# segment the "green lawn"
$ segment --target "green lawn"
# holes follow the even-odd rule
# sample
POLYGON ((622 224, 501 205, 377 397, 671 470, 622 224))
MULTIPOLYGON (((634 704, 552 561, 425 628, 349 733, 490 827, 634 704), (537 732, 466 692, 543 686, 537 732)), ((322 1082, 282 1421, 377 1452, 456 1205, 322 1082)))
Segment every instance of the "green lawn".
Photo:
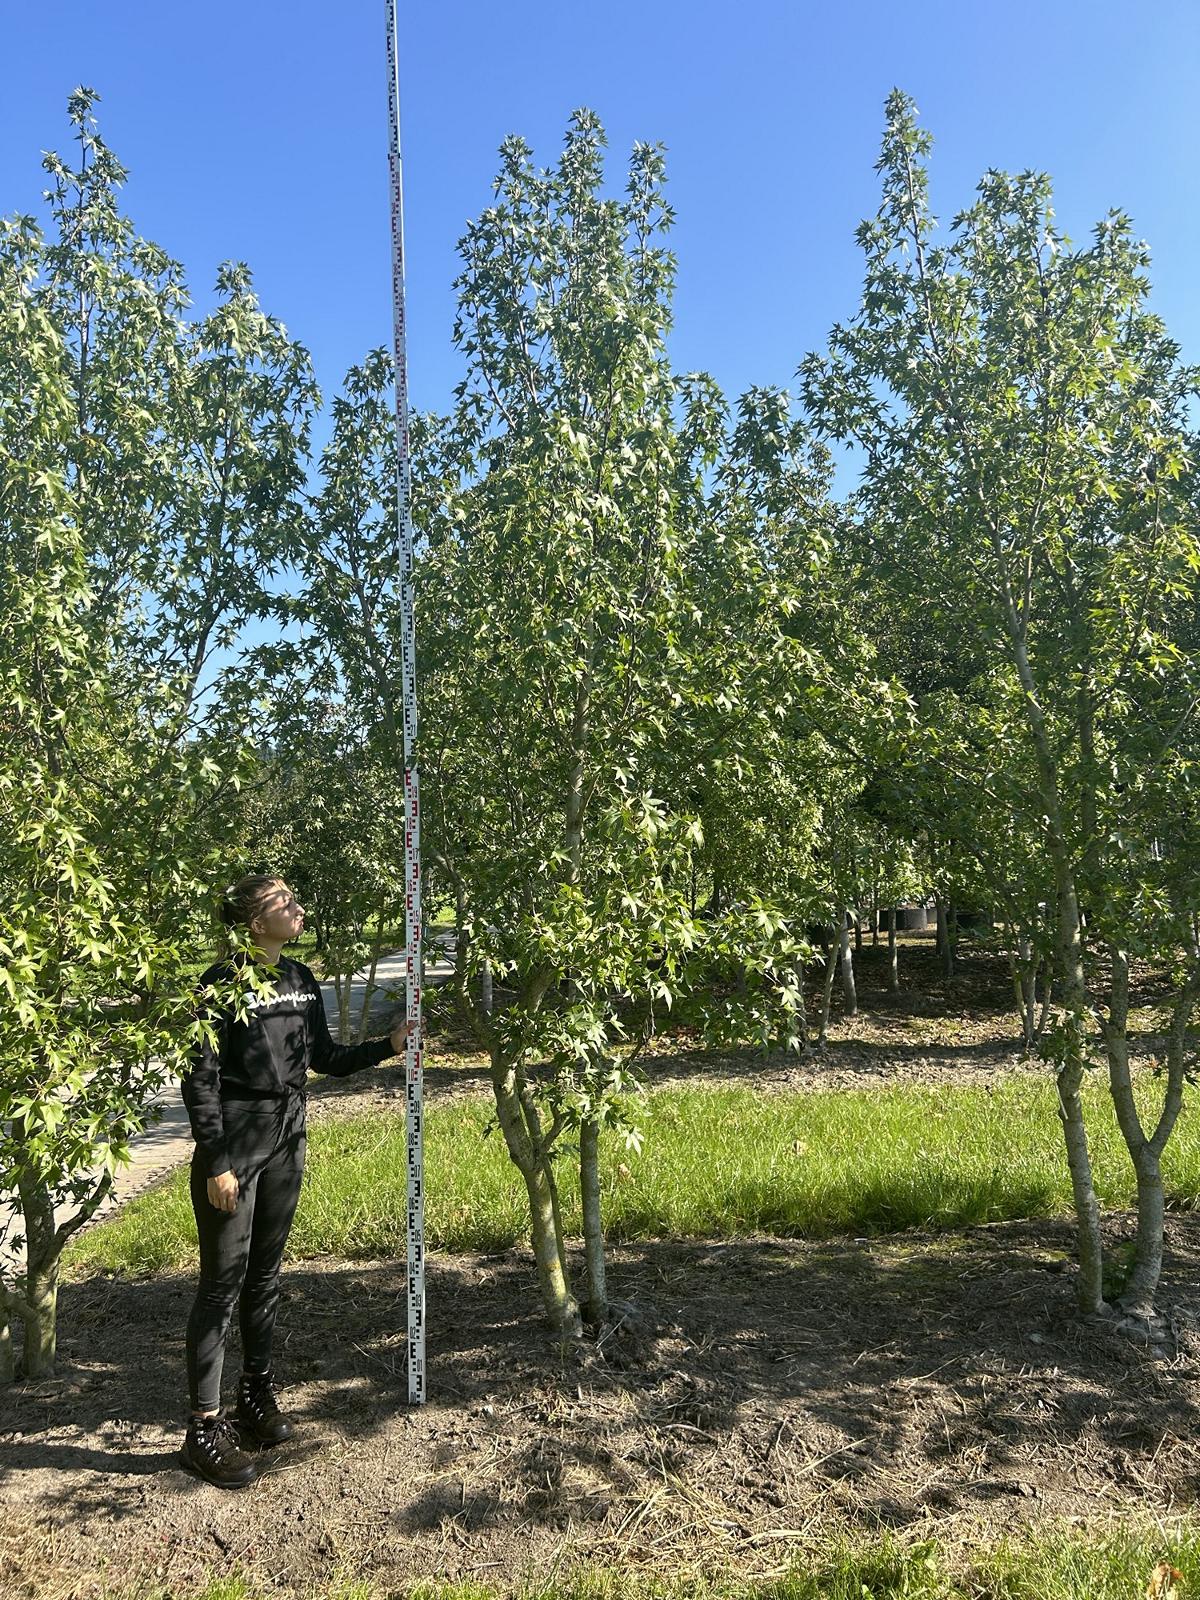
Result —
MULTIPOLYGON (((637 1155, 611 1139, 605 1165, 606 1230, 613 1241, 652 1238, 729 1238, 755 1233, 813 1237, 961 1226, 987 1221, 1068 1214, 1070 1192, 1051 1080, 1020 1075, 986 1087, 892 1088, 766 1096, 745 1088, 671 1089, 650 1093, 643 1107, 644 1150, 637 1155)), ((393 1258, 405 1252, 405 1123, 399 1110, 317 1125, 311 1130, 308 1178, 289 1248, 291 1257, 393 1258)), ((483 1136, 490 1115, 486 1101, 460 1101, 429 1107, 426 1121, 427 1227, 430 1246, 451 1250, 504 1248, 526 1237, 523 1191, 496 1132, 483 1136)), ((73 1267, 147 1273, 192 1264, 196 1240, 183 1171, 164 1186, 130 1203, 117 1217, 76 1240, 68 1255, 73 1267)), ((1098 1190, 1105 1206, 1128 1206, 1133 1198, 1132 1173, 1101 1083, 1092 1082, 1087 1095, 1098 1190)), ((1200 1196, 1200 1124, 1186 1106, 1165 1159, 1167 1193, 1190 1202, 1200 1196)), ((561 1187, 568 1229, 580 1231, 574 1161, 564 1153, 561 1187)), ((1159 1087, 1146 1077, 1139 1088, 1149 1098, 1159 1087)))
MULTIPOLYGON (((1179 1600, 1195 1594, 1200 1575, 1200 1536, 1190 1530, 1170 1533, 1149 1529, 1095 1537, 1076 1532, 1015 1540, 990 1548, 950 1549, 933 1540, 908 1545, 889 1539, 846 1543, 817 1557, 800 1560, 784 1575, 765 1580, 707 1579, 688 1574, 673 1578, 628 1572, 595 1571, 507 1589, 480 1583, 428 1584, 409 1590, 381 1589, 367 1583, 341 1582, 314 1592, 310 1600, 1142 1600, 1154 1567, 1164 1560, 1182 1571, 1179 1600)), ((264 1600, 267 1592, 237 1577, 222 1577, 201 1591, 141 1590, 137 1600, 264 1600)), ((1154 1600, 1172 1600, 1164 1588, 1154 1600)))

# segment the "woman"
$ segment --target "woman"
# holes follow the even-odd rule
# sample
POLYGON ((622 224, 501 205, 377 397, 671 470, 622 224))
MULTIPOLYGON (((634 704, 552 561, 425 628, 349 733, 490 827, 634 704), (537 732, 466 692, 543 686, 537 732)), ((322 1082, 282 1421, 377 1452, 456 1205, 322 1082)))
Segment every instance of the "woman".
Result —
POLYGON ((262 1444, 276 1444, 292 1437, 292 1421, 279 1410, 273 1388, 271 1344, 279 1297, 279 1270, 300 1190, 304 1164, 306 1083, 309 1071, 342 1076, 404 1052, 410 1025, 400 1024, 388 1036, 345 1047, 332 1041, 317 980, 307 967, 282 955, 283 945, 300 934, 305 913, 285 883, 274 876, 247 875, 225 891, 220 918, 228 926, 248 929, 250 949, 210 968, 201 979, 201 992, 213 996, 213 1042, 199 1047, 182 1090, 196 1144, 191 1167, 191 1194, 199 1241, 200 1281, 186 1331, 191 1414, 182 1454, 184 1462, 208 1481, 223 1487, 245 1487, 259 1475, 258 1460, 242 1448, 238 1433, 262 1444), (233 1426, 220 1410, 220 1388, 226 1337, 235 1301, 238 1307, 244 1365, 233 1426), (229 997, 248 980, 250 987, 232 1003, 229 997))

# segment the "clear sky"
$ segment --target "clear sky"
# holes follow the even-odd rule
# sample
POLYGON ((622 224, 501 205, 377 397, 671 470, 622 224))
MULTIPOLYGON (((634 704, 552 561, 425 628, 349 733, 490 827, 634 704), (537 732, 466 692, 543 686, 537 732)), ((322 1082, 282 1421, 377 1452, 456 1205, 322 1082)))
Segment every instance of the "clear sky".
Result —
MULTIPOLYGON (((885 94, 896 84, 911 92, 936 139, 933 199, 944 217, 965 204, 985 167, 1043 167, 1055 176, 1060 220, 1078 238, 1111 206, 1127 209, 1155 252, 1155 302, 1191 360, 1200 360, 1200 138, 1200 0, 697 0, 447 0, 423 6, 400 0, 412 394, 417 407, 444 407, 461 368, 450 344, 455 244, 465 221, 488 203, 497 143, 511 130, 525 134, 544 163, 553 159, 572 108, 594 107, 609 131, 614 182, 635 138, 666 142, 680 267, 674 358, 679 370, 706 366, 731 394, 753 383, 789 383, 797 363, 857 301, 860 273, 852 229, 876 204, 875 160, 885 94)), ((334 388, 345 366, 390 337, 383 0, 206 0, 198 7, 137 0, 6 0, 0 7, 0 212, 40 208, 40 150, 67 144, 66 94, 81 81, 101 92, 101 131, 131 172, 126 203, 139 229, 185 263, 196 296, 205 299, 220 260, 239 257, 253 267, 263 303, 312 349, 322 385, 334 388)))

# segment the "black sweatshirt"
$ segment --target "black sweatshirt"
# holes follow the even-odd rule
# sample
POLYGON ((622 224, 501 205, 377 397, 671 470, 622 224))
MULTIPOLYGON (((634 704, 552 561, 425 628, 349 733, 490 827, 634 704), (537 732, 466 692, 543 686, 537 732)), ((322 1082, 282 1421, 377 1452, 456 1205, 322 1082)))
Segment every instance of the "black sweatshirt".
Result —
MULTIPOLYGON (((282 956, 269 998, 257 997, 247 980, 244 1022, 235 1018, 231 1008, 217 1008, 211 1013, 216 1035, 215 1047, 205 1043, 194 1052, 192 1068, 181 1085, 195 1140, 209 1177, 237 1169, 232 1159, 229 1123, 243 1124, 258 1111, 280 1112, 290 1095, 304 1091, 309 1070, 340 1077, 379 1063, 393 1054, 390 1038, 371 1039, 352 1046, 335 1043, 331 1037, 319 986, 311 970, 300 963, 282 956)), ((208 969, 200 980, 201 990, 210 985, 226 989, 239 972, 235 963, 221 962, 208 969)))

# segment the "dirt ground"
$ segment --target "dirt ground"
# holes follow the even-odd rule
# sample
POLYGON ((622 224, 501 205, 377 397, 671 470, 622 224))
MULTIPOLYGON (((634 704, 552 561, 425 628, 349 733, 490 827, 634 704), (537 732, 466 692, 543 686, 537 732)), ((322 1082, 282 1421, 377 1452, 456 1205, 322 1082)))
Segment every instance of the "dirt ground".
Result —
POLYGON ((278 1357, 301 1432, 252 1490, 231 1495, 196 1481, 178 1465, 183 1326, 191 1285, 179 1276, 143 1282, 95 1279, 63 1290, 64 1362, 59 1379, 13 1391, 0 1424, 0 1593, 35 1600, 98 1594, 102 1580, 189 1595, 210 1569, 240 1569, 289 1596, 340 1573, 368 1577, 383 1587, 422 1577, 476 1577, 504 1585, 563 1561, 770 1573, 838 1528, 891 1529, 973 1541, 1043 1518, 1097 1522, 1183 1510, 1195 1500, 1200 1454, 1194 1434, 1200 1387, 1200 1342, 1195 1327, 1200 1224, 1172 1218, 1166 1303, 1174 1332, 1157 1353, 1073 1314, 1069 1229, 1055 1224, 989 1226, 952 1235, 816 1243, 755 1239, 726 1244, 657 1243, 614 1251, 613 1292, 636 1307, 598 1353, 564 1363, 537 1323, 530 1259, 523 1255, 431 1257, 429 1276, 430 1402, 416 1413, 405 1404, 403 1272, 395 1266, 313 1262, 287 1268, 278 1357))
MULTIPOLYGON (((143 1281, 99 1277, 63 1286, 61 1371, 56 1380, 6 1391, 0 1411, 0 1594, 7 1600, 87 1600, 108 1585, 189 1597, 212 1571, 241 1571, 280 1595, 301 1596, 335 1577, 364 1577, 385 1591, 420 1577, 473 1578, 505 1587, 565 1563, 769 1575, 841 1529, 988 1542, 1031 1521, 1108 1522, 1187 1511, 1200 1483, 1196 1422, 1200 1380, 1200 1216, 1172 1216, 1162 1302, 1171 1333, 1153 1348, 1075 1315, 1069 1226, 1041 1221, 867 1240, 641 1244, 612 1251, 611 1292, 629 1311, 598 1349, 566 1360, 540 1327, 529 1254, 431 1256, 428 1277, 430 1402, 417 1412, 406 1405, 403 1266, 318 1260, 286 1267, 277 1361, 300 1433, 249 1492, 221 1493, 181 1469, 183 1332, 192 1283, 179 1275, 143 1281)), ((714 1057, 683 1048, 659 1059, 656 1079, 745 1078, 764 1090, 914 1078, 946 1081, 1021 1069, 993 976, 981 971, 974 994, 963 979, 957 1015, 943 994, 896 1002, 878 990, 859 1019, 839 1025, 825 1060, 797 1065, 714 1057)), ((387 1076, 329 1086, 312 1104, 318 1116, 391 1097, 398 1084, 387 1076)), ((430 1070, 431 1096, 478 1087, 478 1063, 447 1058, 430 1070)), ((1113 1218, 1112 1239, 1128 1232, 1129 1219, 1113 1218)))

